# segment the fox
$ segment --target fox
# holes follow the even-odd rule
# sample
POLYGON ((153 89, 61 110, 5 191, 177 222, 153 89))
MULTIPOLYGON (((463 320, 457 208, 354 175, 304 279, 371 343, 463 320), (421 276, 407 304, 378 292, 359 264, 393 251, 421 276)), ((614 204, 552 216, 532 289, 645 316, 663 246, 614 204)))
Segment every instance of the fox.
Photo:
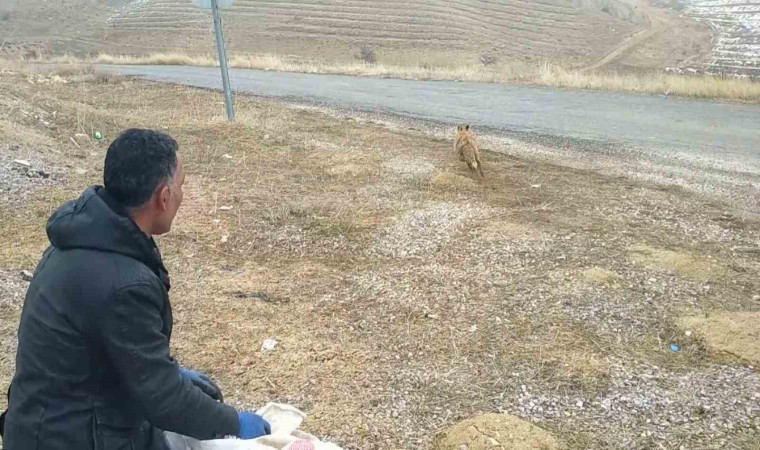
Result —
POLYGON ((481 177, 484 177, 484 174, 479 149, 473 135, 470 131, 470 124, 462 124, 457 127, 456 139, 454 145, 455 152, 458 154, 460 160, 466 163, 471 171, 478 172, 481 177))

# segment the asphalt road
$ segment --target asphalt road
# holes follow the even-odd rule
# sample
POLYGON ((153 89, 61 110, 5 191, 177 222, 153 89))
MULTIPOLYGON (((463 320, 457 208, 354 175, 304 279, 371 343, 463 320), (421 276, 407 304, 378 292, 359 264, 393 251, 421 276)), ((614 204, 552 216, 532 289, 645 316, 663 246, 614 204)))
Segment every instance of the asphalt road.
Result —
MULTIPOLYGON (((734 166, 747 164, 754 169, 760 167, 760 106, 689 100, 660 96, 644 96, 464 82, 434 82, 245 70, 231 70, 232 85, 237 92, 324 105, 345 109, 406 116, 411 118, 453 124, 464 122, 491 129, 632 145, 654 151, 692 154, 697 157, 729 162, 734 166)), ((174 83, 206 88, 221 89, 219 69, 181 66, 101 66, 106 70, 154 81, 174 83)))

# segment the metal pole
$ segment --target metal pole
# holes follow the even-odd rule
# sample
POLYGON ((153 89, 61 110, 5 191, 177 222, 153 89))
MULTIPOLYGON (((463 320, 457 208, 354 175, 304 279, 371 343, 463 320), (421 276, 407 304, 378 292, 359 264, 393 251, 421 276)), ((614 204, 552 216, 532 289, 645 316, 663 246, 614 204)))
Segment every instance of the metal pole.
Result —
POLYGON ((212 9, 217 47, 221 69, 227 115, 229 121, 234 121, 234 108, 233 97, 230 86, 228 68, 228 63, 225 46, 222 25, 221 16, 218 4, 218 0, 211 0, 212 9))

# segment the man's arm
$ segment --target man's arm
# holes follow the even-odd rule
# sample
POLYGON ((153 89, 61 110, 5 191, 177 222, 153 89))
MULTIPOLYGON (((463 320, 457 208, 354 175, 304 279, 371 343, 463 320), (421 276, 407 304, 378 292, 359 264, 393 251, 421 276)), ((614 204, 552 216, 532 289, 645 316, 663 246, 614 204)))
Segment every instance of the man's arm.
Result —
POLYGON ((101 325, 101 334, 106 352, 137 405, 152 425, 160 429, 204 440, 239 434, 239 415, 233 408, 215 401, 189 382, 181 379, 178 366, 170 354, 169 343, 162 331, 161 304, 162 298, 156 287, 148 283, 127 286, 118 291, 115 301, 105 313, 101 325))

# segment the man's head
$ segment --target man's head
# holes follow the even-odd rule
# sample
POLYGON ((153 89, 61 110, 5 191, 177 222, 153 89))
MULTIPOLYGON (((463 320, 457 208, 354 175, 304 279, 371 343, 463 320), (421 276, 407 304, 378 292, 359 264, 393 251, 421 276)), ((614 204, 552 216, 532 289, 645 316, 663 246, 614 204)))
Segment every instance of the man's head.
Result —
POLYGON ((104 176, 104 184, 109 195, 129 210, 136 223, 147 235, 158 235, 168 232, 183 198, 182 187, 185 179, 178 153, 178 144, 171 136, 160 132, 142 129, 128 129, 109 145, 105 161, 104 176))

